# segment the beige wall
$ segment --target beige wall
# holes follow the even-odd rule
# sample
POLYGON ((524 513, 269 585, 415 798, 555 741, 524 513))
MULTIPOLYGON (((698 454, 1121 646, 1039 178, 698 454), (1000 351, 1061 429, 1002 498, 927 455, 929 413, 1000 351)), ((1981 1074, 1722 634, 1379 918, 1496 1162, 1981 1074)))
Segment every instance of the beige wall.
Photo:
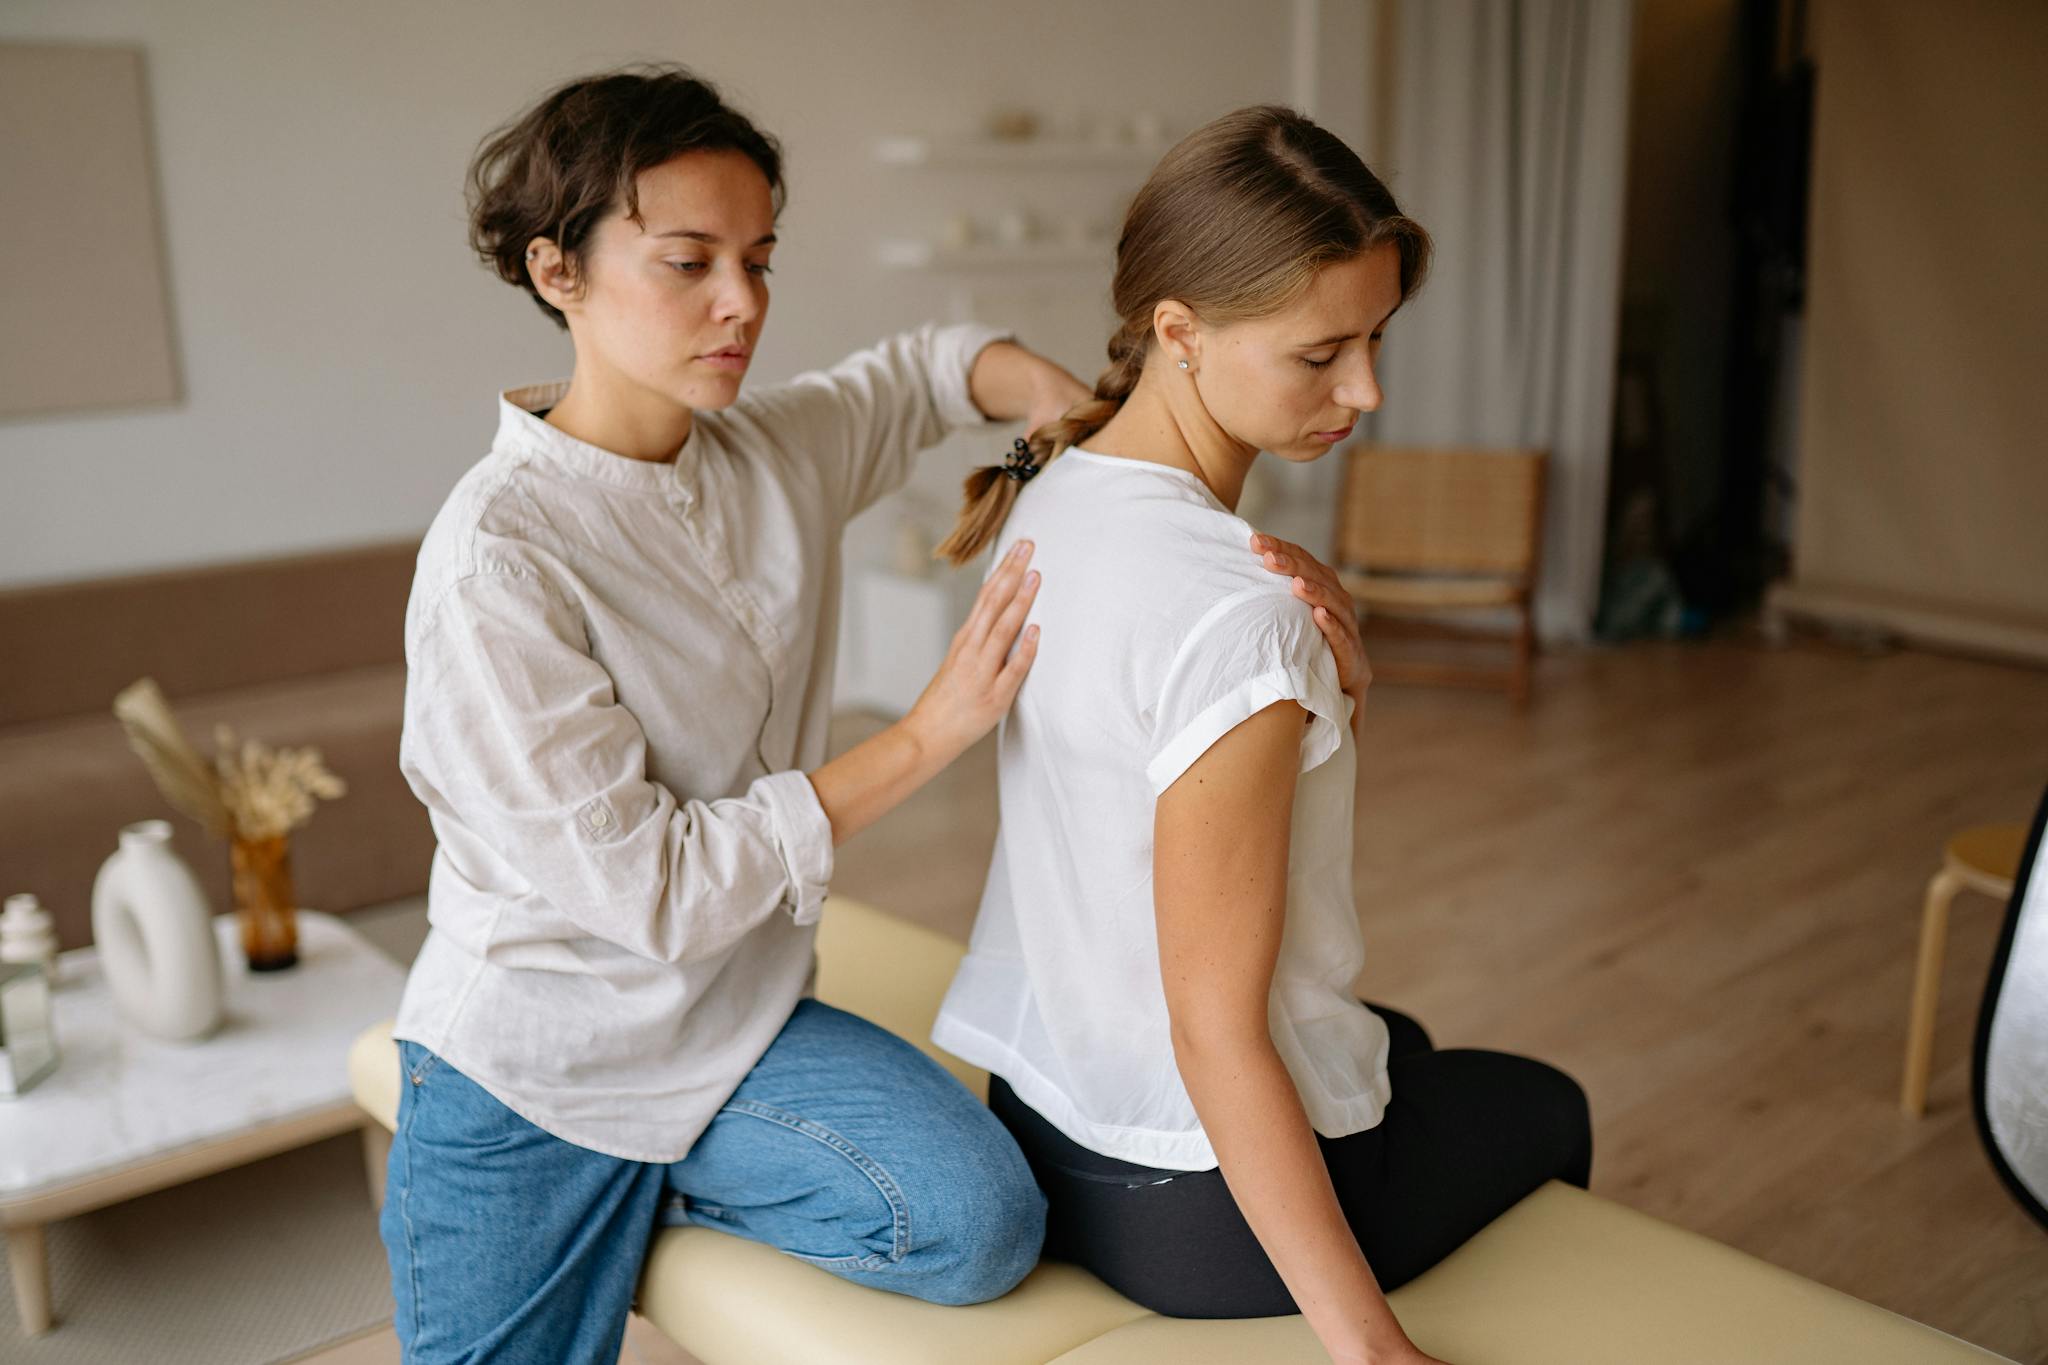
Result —
POLYGON ((1933 6, 1918 0, 1823 0, 1814 11, 1818 88, 1809 303, 1800 431, 1802 478, 1794 578, 1801 587, 1903 599, 1958 617, 2048 625, 2048 296, 2048 10, 2039 0, 1974 0, 1933 6))
MULTIPOLYGON (((0 8, 0 39, 130 42, 145 51, 183 399, 163 408, 0 422, 0 585, 370 541, 422 530, 455 478, 487 448, 496 388, 565 372, 568 348, 528 301, 484 272, 465 251, 460 190, 464 166, 479 137, 555 81, 630 59, 685 59, 710 76, 787 143, 792 193, 756 381, 775 380, 954 307, 947 281, 875 268, 875 239, 937 226, 928 175, 878 172, 866 149, 880 133, 969 130, 990 106, 1023 103, 1055 116, 1155 111, 1182 128, 1253 100, 1291 98, 1295 61, 1289 7, 1219 0, 1036 0, 1026 6, 962 5, 932 0, 749 0, 599 0, 573 6, 513 0, 487 5, 375 0, 297 6, 231 0, 11 0, 0 8)), ((1076 192, 1113 216, 1117 192, 1095 178, 973 172, 957 190, 989 217, 1020 200, 1056 219, 1076 192)), ((968 451, 935 452, 919 475, 935 499, 953 500, 968 451)))
POLYGON ((0 257, 0 416, 171 402, 178 392, 163 272, 143 54, 131 47, 0 43, 0 186, 7 186, 8 249, 0 257))

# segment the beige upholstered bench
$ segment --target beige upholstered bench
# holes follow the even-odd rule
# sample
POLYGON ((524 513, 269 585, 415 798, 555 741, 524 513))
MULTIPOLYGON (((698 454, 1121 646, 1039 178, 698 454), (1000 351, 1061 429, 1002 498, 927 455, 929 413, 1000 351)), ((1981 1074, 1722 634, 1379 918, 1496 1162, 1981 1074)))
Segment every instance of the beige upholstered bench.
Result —
MULTIPOLYGON (((1458 1365, 1918 1365, 2001 1359, 1946 1335, 1577 1189, 1553 1183, 1535 1192, 1439 1266, 1391 1296, 1401 1320, 1421 1347, 1458 1365)), ((1001 1300, 965 1308, 936 1306, 854 1285, 762 1246, 708 1229, 660 1232, 651 1250, 640 1291, 640 1311, 707 1365, 1307 1365, 1327 1359, 1299 1317, 1226 1321, 1173 1320, 1152 1315, 1073 1266, 1047 1262, 1001 1300)), ((961 947, 938 934, 835 896, 821 922, 819 995, 916 1041, 978 1092, 986 1076, 927 1046, 930 1025, 961 947)), ((387 1026, 359 1038, 349 1059, 355 1092, 364 1108, 388 1129, 395 1122, 400 1076, 387 1026)))

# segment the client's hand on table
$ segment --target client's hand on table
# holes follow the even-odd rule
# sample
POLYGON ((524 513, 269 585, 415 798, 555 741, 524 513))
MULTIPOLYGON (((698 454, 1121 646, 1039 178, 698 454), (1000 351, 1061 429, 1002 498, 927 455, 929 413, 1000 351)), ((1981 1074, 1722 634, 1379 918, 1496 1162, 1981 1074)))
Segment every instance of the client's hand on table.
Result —
POLYGON ((1447 1365, 1447 1363, 1425 1353, 1409 1343, 1390 1352, 1382 1351, 1370 1355, 1332 1354, 1333 1365, 1447 1365))

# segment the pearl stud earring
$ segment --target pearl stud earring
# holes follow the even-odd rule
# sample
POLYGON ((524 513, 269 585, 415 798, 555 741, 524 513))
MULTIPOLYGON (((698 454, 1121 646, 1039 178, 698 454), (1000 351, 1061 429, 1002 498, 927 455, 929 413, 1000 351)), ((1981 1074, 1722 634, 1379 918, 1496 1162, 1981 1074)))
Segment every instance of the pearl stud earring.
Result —
POLYGON ((1178 368, 1185 371, 1189 369, 1189 363, 1185 358, 1177 361, 1178 368))

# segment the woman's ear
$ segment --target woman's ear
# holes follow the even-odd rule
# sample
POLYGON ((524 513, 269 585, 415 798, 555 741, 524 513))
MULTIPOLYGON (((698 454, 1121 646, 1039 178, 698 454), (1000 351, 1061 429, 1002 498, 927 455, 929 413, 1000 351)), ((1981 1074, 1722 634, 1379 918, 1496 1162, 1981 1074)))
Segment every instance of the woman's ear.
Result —
POLYGON ((1154 306, 1153 329, 1157 347, 1163 356, 1181 370, 1192 370, 1199 367, 1201 345, 1200 324, 1192 309, 1177 300, 1166 299, 1154 306))
POLYGON ((537 236, 528 243, 525 254, 527 272, 534 289, 548 304, 566 313, 579 295, 581 282, 574 268, 554 240, 537 236))

